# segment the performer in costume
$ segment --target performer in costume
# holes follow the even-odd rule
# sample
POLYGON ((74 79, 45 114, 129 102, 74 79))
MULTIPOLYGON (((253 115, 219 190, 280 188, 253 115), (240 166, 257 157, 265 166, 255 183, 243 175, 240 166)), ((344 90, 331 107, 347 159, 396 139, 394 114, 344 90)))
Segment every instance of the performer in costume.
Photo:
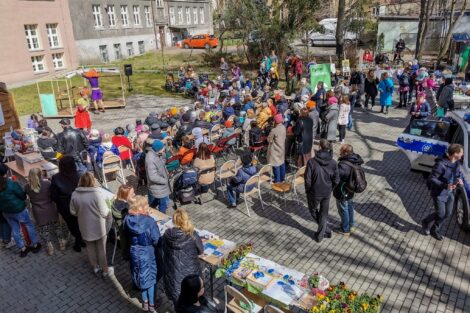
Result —
POLYGON ((88 112, 89 104, 88 94, 87 89, 85 89, 80 92, 81 98, 77 100, 77 105, 78 103, 77 109, 75 115, 75 127, 79 129, 82 129, 91 130, 92 125, 90 117, 88 112))
POLYGON ((99 86, 99 73, 95 70, 97 69, 92 69, 87 72, 85 72, 82 76, 87 79, 90 85, 92 92, 91 97, 91 101, 92 99, 95 110, 96 111, 105 112, 105 111, 102 98, 103 98, 102 92, 99 86))

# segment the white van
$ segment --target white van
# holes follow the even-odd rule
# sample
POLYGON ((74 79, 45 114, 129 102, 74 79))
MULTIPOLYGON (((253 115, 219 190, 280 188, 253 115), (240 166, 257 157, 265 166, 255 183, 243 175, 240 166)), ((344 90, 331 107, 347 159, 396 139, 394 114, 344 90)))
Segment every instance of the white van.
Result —
POLYGON ((448 118, 442 121, 430 120, 414 120, 397 139, 397 145, 405 154, 409 158, 411 169, 419 171, 430 172, 435 163, 435 159, 444 156, 449 145, 453 143, 461 144, 464 148, 464 157, 461 163, 461 168, 463 176, 464 186, 459 186, 457 190, 455 205, 455 209, 457 218, 457 222, 462 229, 470 231, 469 209, 470 189, 470 123, 464 122, 464 115, 470 111, 458 110, 448 113, 448 118))

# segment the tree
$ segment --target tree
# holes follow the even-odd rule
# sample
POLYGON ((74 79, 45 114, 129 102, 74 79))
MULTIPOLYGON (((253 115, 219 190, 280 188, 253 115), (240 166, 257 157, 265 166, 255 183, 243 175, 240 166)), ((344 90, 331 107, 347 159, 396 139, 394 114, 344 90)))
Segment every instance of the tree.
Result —
POLYGON ((467 4, 467 0, 463 0, 461 5, 460 10, 456 15, 455 12, 455 6, 458 0, 451 0, 450 6, 449 23, 447 31, 444 39, 441 43, 437 60, 437 64, 439 65, 444 57, 447 53, 449 49, 453 31, 457 22, 461 19, 465 12, 467 4))
POLYGON ((421 6, 419 18, 418 30, 417 37, 415 54, 415 58, 420 61, 422 57, 422 52, 424 44, 424 41, 426 37, 428 29, 430 18, 434 8, 434 6, 437 0, 421 0, 421 6))
POLYGON ((345 0, 339 0, 338 5, 337 23, 336 30, 336 52, 338 59, 338 63, 341 64, 341 61, 344 49, 344 33, 345 11, 345 0))

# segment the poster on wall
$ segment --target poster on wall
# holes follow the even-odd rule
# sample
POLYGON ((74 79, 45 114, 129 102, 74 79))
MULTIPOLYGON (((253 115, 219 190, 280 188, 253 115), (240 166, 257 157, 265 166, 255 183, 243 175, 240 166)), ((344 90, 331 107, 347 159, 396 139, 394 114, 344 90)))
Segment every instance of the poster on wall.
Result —
POLYGON ((0 126, 1 126, 5 125, 5 121, 2 105, 2 103, 0 103, 0 126))

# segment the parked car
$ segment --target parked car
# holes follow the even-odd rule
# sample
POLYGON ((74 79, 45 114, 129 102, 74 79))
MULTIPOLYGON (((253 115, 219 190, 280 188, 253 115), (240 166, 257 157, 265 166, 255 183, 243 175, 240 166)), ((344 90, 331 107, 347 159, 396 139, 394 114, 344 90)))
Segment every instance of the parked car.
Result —
MULTIPOLYGON (((336 46, 336 36, 337 18, 328 18, 321 20, 318 24, 322 27, 323 31, 321 32, 315 31, 311 31, 308 36, 311 46, 336 46)), ((347 43, 358 40, 356 34, 349 32, 345 32, 344 39, 345 43, 347 43)))
POLYGON ((464 120, 464 115, 469 111, 461 110, 457 110, 449 113, 449 117, 442 121, 430 120, 414 120, 410 124, 397 139, 397 146, 403 151, 410 161, 411 169, 419 171, 430 172, 435 163, 435 159, 444 156, 449 145, 455 143, 461 144, 464 148, 464 157, 461 161, 461 169, 463 178, 464 186, 458 186, 456 194, 455 209, 458 225, 464 230, 470 231, 470 217, 469 213, 470 203, 469 204, 470 195, 470 124, 464 120))
POLYGON ((206 48, 204 49, 216 48, 218 45, 218 38, 217 38, 213 35, 204 34, 202 35, 195 35, 190 37, 183 40, 181 46, 186 49, 193 48, 206 48))

